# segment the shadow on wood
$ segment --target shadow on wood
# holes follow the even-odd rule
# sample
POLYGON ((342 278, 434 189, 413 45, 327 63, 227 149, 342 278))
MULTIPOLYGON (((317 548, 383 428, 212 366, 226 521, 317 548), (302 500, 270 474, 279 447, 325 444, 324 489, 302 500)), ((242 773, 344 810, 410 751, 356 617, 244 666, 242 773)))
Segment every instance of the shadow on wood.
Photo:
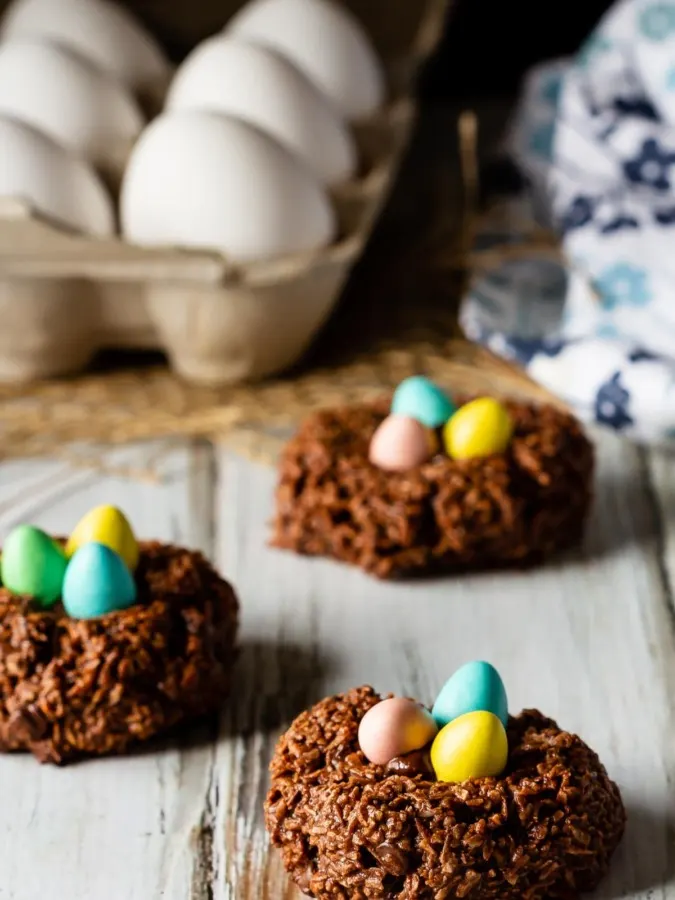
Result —
POLYGON ((139 756, 177 749, 182 751, 214 744, 219 740, 238 738, 245 742, 255 737, 264 738, 271 756, 271 745, 296 716, 322 698, 321 684, 328 673, 330 664, 322 651, 321 660, 315 652, 308 653, 307 648, 290 644, 265 642, 248 643, 244 641, 240 647, 230 696, 224 698, 221 712, 192 723, 179 725, 154 740, 130 749, 127 756, 139 756))
POLYGON ((661 889, 664 897, 670 896, 669 890, 675 886, 675 812, 664 808, 657 810, 628 800, 626 804, 627 824, 625 836, 612 862, 609 880, 601 891, 602 896, 612 900, 617 900, 621 897, 642 895, 651 896, 651 892, 661 889))

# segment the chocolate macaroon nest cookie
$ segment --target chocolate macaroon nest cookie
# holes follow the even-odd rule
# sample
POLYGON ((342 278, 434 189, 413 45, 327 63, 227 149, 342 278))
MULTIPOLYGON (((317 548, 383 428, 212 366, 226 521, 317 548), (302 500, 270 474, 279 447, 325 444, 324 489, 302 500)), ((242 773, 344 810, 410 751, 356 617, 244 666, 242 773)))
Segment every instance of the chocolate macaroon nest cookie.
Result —
POLYGON ((30 750, 41 762, 63 764, 81 757, 120 753, 173 727, 218 709, 230 687, 238 622, 238 601, 232 588, 199 553, 155 542, 139 542, 140 557, 134 576, 138 598, 133 605, 97 618, 83 619, 68 617, 60 601, 50 609, 43 609, 32 599, 0 587, 0 751, 30 750))
POLYGON ((624 832, 625 812, 618 789, 610 779, 596 754, 578 737, 564 731, 537 711, 527 710, 508 720, 508 763, 500 777, 483 777, 457 783, 436 782, 427 752, 419 751, 390 761, 386 766, 369 763, 358 745, 359 721, 381 698, 368 686, 324 700, 299 716, 279 742, 271 765, 271 786, 266 803, 266 822, 273 844, 281 850, 286 869, 303 892, 320 900, 368 898, 372 900, 436 900, 442 898, 537 900, 567 900, 597 887, 624 832))
POLYGON ((453 571, 531 565, 579 542, 591 500, 594 463, 593 449, 576 418, 552 406, 504 401, 504 405, 513 420, 513 436, 504 452, 459 461, 437 451, 428 461, 405 472, 384 471, 368 461, 372 437, 388 415, 391 402, 386 398, 379 402, 318 412, 307 419, 287 445, 280 460, 272 545, 302 554, 324 556, 351 563, 380 578, 408 577, 453 571))

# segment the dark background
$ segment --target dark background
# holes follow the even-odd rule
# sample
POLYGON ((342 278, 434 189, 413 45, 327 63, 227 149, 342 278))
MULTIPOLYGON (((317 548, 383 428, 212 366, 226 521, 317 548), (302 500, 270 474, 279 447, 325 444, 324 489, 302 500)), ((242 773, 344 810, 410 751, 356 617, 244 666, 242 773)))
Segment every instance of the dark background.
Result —
POLYGON ((517 86, 523 72, 531 65, 547 58, 574 52, 592 29, 603 13, 612 4, 606 0, 575 0, 555 3, 543 0, 457 0, 452 11, 441 50, 429 66, 421 85, 424 95, 430 97, 451 97, 500 92, 511 93, 517 86))
MULTIPOLYGON (((610 4, 610 0, 476 0, 451 0, 451 9, 439 53, 427 68, 421 83, 422 95, 431 98, 467 99, 477 95, 513 94, 525 69, 538 61, 575 52, 610 4)), ((179 62, 197 42, 218 31, 233 11, 242 6, 245 0, 115 0, 130 8, 160 40, 174 61, 179 62)), ((366 22, 379 15, 386 26, 388 14, 406 7, 391 0, 341 0, 366 22)), ((423 0, 405 0, 413 14, 423 0)), ((11 0, 0 0, 1 13, 11 0)), ((405 26, 399 17, 398 30, 405 26)))

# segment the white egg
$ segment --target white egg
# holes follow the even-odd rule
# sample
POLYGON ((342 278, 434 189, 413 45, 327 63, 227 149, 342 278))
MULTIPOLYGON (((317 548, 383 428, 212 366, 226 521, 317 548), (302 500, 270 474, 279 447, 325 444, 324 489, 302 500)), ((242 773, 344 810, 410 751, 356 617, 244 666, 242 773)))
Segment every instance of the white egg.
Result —
POLYGON ((356 165, 356 150, 350 131, 329 102, 291 62, 267 48, 217 35, 205 41, 197 47, 178 70, 170 89, 167 101, 167 109, 194 109, 229 114, 261 128, 299 156, 321 181, 331 185, 346 181, 354 172, 356 165))
POLYGON ((335 218, 326 191, 301 162, 267 134, 237 119, 218 114, 193 111, 167 113, 154 120, 142 134, 133 151, 123 180, 120 204, 122 230, 127 239, 136 244, 214 249, 238 261, 268 258, 286 253, 316 249, 329 243, 335 233, 335 218))
POLYGON ((111 170, 121 168, 131 146, 143 127, 144 120, 137 102, 125 87, 84 59, 60 47, 39 41, 18 41, 0 44, 0 115, 10 116, 34 126, 67 148, 83 156, 96 165, 111 170))
POLYGON ((382 105, 384 97, 384 78, 381 66, 371 44, 362 27, 348 11, 329 0, 254 0, 233 17, 227 27, 229 33, 276 50, 294 63, 330 98, 341 113, 348 119, 357 119, 373 113, 382 105))
POLYGON ((90 165, 67 151, 42 133, 17 121, 0 117, 0 197, 22 200, 44 216, 78 231, 97 236, 108 236, 113 234, 115 226, 113 204, 100 179, 90 165))
POLYGON ((79 53, 135 91, 154 93, 158 85, 166 85, 170 77, 171 67, 156 41, 130 13, 120 6, 107 0, 14 0, 5 14, 0 32, 3 39, 30 37, 40 38, 60 44, 79 53))

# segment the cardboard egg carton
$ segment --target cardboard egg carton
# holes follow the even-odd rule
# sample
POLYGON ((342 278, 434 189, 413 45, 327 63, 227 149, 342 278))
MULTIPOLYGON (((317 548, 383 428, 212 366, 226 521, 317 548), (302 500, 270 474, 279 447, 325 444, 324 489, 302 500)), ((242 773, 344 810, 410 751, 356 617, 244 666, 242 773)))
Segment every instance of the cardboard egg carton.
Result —
MULTIPOLYGON (((338 240, 326 249, 237 266, 218 253, 134 247, 120 239, 100 239, 73 234, 39 216, 20 200, 0 199, 0 381, 15 382, 58 375, 85 367, 96 351, 105 347, 163 349, 177 372, 189 381, 215 385, 261 377, 284 370, 299 359, 335 306, 351 270, 363 250, 396 175, 415 121, 416 103, 412 93, 414 76, 442 34, 447 0, 353 0, 348 4, 360 18, 383 59, 388 76, 390 101, 382 111, 355 127, 363 174, 332 192, 341 230, 338 240)), ((202 32, 189 4, 183 16, 192 15, 188 42, 194 41, 217 29, 242 3, 218 3, 219 25, 211 24, 212 9, 207 1, 202 32)), ((156 0, 138 0, 138 13, 151 20, 163 13, 168 31, 177 28, 178 5, 174 2, 164 7, 156 0)))

